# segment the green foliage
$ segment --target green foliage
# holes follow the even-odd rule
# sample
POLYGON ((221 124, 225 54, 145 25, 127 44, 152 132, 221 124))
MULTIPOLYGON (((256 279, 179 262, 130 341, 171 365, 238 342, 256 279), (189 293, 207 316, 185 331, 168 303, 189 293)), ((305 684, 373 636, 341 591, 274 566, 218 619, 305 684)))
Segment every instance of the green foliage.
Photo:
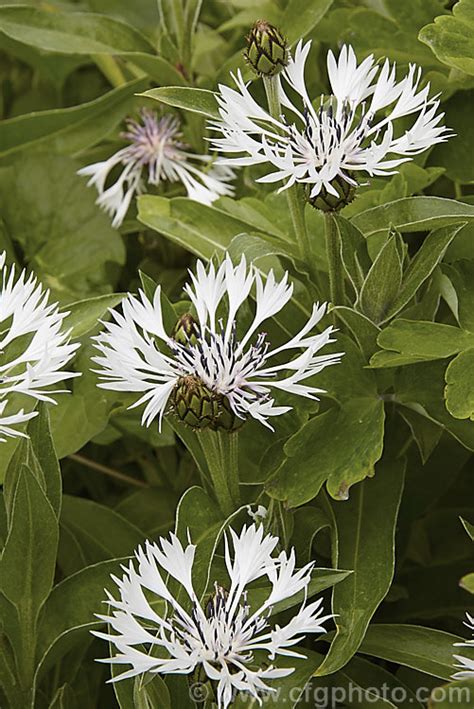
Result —
MULTIPOLYGON (((474 451, 474 196, 472 117, 474 106, 474 0, 269 0, 265 2, 200 0, 87 0, 0 5, 0 251, 21 270, 34 272, 66 315, 65 326, 81 346, 71 366, 80 376, 54 387, 56 407, 42 401, 25 429, 26 437, 0 443, 0 544, 0 706, 9 709, 116 707, 123 709, 196 709, 184 676, 140 677, 106 686, 111 667, 93 661, 115 650, 89 632, 103 629, 104 593, 140 544, 174 530, 184 544, 190 536, 197 549, 193 583, 204 600, 223 575, 225 530, 251 523, 247 505, 266 507, 265 527, 280 538, 279 550, 295 547, 298 566, 316 563, 307 598, 323 595, 325 612, 336 615, 321 643, 302 637, 301 658, 275 659, 277 667, 296 667, 295 672, 270 683, 280 692, 268 701, 278 707, 313 706, 311 691, 345 690, 344 707, 445 709, 444 689, 474 689, 472 680, 453 681, 455 644, 464 640, 463 611, 473 612, 472 456, 474 451), (307 204, 301 210, 308 232, 308 252, 299 249, 298 228, 280 185, 258 182, 266 172, 258 165, 236 169, 234 197, 223 197, 209 206, 189 199, 179 181, 149 186, 133 201, 123 224, 116 230, 78 169, 107 159, 125 145, 124 120, 143 108, 180 117, 183 143, 197 154, 208 153, 207 121, 219 119, 218 84, 233 85, 229 72, 242 71, 245 82, 253 76, 242 55, 248 30, 260 18, 277 25, 292 51, 303 36, 314 41, 306 78, 311 98, 328 95, 325 53, 349 42, 360 57, 395 60, 401 72, 417 61, 435 93, 441 92, 444 121, 457 135, 403 165, 393 177, 373 177, 357 187, 355 200, 334 217, 339 298, 332 299, 323 215, 307 204), (271 268, 278 279, 287 271, 295 289, 289 306, 264 324, 271 346, 291 337, 306 323, 314 302, 332 301, 322 328, 334 323, 338 332, 325 352, 343 352, 341 363, 318 373, 310 383, 323 390, 317 403, 279 392, 276 403, 293 410, 272 420, 274 432, 250 420, 235 434, 195 431, 169 411, 161 426, 144 427, 132 393, 98 389, 93 339, 127 292, 143 289, 150 300, 160 284, 165 332, 171 334, 180 316, 194 309, 181 288, 197 259, 219 263, 227 251, 235 262, 245 255, 265 277, 271 268), (376 694, 383 685, 406 692, 403 704, 376 694), (420 686, 432 692, 420 700, 420 686)), ((304 600, 303 593, 270 609, 276 624, 283 625, 304 600)), ((248 602, 255 605, 268 590, 263 581, 250 587, 248 602)), ((264 103, 264 84, 253 78, 251 93, 264 103)), ((248 696, 238 696, 232 707, 257 706, 248 696)), ((33 412, 35 402, 19 395, 18 407, 33 412)), ((252 302, 243 315, 251 322, 252 302)))

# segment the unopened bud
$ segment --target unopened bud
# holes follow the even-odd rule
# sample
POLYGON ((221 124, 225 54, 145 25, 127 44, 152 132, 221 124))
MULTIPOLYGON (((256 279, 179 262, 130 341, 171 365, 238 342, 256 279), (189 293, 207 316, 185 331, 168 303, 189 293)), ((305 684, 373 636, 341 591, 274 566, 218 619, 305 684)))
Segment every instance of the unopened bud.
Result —
POLYGON ((195 345, 199 334, 199 328, 193 316, 189 313, 185 313, 180 317, 175 326, 172 333, 172 338, 179 343, 183 345, 195 345))
POLYGON ((203 384, 199 378, 190 375, 179 379, 173 393, 173 405, 174 411, 180 420, 195 429, 205 428, 213 425, 219 414, 219 403, 216 395, 203 384))
POLYGON ((247 49, 244 55, 247 61, 252 67, 258 76, 274 76, 280 72, 288 65, 288 52, 287 41, 278 29, 264 20, 258 20, 252 28, 247 38, 247 49))

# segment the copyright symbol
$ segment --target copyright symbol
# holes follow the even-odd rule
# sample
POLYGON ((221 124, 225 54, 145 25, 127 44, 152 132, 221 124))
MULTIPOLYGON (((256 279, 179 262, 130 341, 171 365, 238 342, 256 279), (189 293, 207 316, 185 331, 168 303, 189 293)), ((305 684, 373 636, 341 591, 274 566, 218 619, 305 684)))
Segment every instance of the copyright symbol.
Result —
POLYGON ((200 682, 196 682, 191 685, 189 689, 189 696, 194 702, 198 704, 203 703, 207 700, 209 695, 209 691, 208 687, 204 684, 200 682))

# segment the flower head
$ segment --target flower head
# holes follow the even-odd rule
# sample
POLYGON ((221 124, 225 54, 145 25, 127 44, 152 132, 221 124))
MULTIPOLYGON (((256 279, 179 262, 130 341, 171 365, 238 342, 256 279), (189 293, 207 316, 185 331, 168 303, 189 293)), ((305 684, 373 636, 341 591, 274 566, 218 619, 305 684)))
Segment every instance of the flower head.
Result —
POLYGON ((204 204, 210 204, 223 195, 233 195, 233 190, 229 183, 233 176, 233 171, 223 166, 211 165, 211 156, 194 154, 188 151, 185 143, 181 141, 180 125, 177 117, 170 115, 159 118, 155 112, 143 108, 140 115, 141 121, 127 120, 127 130, 121 135, 129 144, 111 156, 108 160, 89 165, 79 170, 77 174, 91 176, 88 185, 94 185, 99 193, 97 203, 109 214, 113 217, 112 225, 117 228, 121 225, 134 195, 145 192, 145 182, 151 185, 159 185, 162 181, 181 182, 190 198, 204 204), (106 188, 106 182, 110 172, 116 165, 122 165, 123 169, 117 180, 106 188))
POLYGON ((356 185, 355 174, 362 171, 372 176, 394 174, 399 166, 417 154, 450 137, 450 132, 440 124, 444 114, 438 113, 439 99, 429 97, 430 84, 420 88, 421 70, 412 64, 404 78, 397 82, 396 68, 387 61, 379 67, 371 54, 359 66, 351 46, 343 46, 337 61, 331 50, 326 59, 332 94, 328 99, 321 98, 320 107, 315 109, 306 87, 304 73, 311 42, 304 44, 300 41, 293 57, 278 79, 282 115, 274 117, 253 98, 239 71, 234 78, 236 89, 220 84, 217 98, 221 119, 209 124, 223 136, 211 140, 214 149, 231 156, 219 159, 220 164, 241 166, 267 164, 272 170, 258 181, 265 182, 285 181, 283 189, 297 182, 307 185, 310 199, 330 195, 339 199, 341 190, 337 188, 337 181, 342 179, 350 185, 356 185), (413 116, 412 126, 403 132, 396 128, 396 120, 404 116, 413 116), (295 105, 286 92, 288 88, 299 98, 299 106, 295 105))
MULTIPOLYGON (((265 333, 260 330, 262 324, 281 310, 291 298, 293 289, 286 273, 279 283, 271 270, 265 282, 253 265, 248 268, 244 257, 236 267, 228 255, 217 270, 211 262, 207 269, 198 261, 196 274, 190 272, 191 282, 184 287, 196 311, 193 333, 187 342, 169 336, 164 328, 159 286, 156 291, 152 303, 141 290, 138 298, 130 294, 122 303, 122 312, 112 310, 113 321, 105 324, 105 331, 96 338, 96 346, 101 354, 94 361, 101 366, 99 373, 104 381, 100 386, 117 391, 139 392, 141 396, 133 406, 146 404, 141 422, 147 426, 158 416, 160 423, 169 403, 173 404, 178 415, 196 428, 211 424, 215 427, 233 428, 250 416, 269 426, 267 419, 290 411, 290 406, 277 406, 271 395, 273 389, 314 399, 321 390, 303 382, 326 367, 339 361, 341 353, 318 355, 319 350, 332 340, 333 327, 329 327, 319 334, 310 334, 325 312, 325 305, 314 305, 310 318, 303 328, 287 342, 272 349, 265 333), (237 336, 237 315, 242 305, 248 305, 252 287, 256 288, 253 320, 242 337, 237 336), (301 352, 289 360, 284 356, 295 351, 301 352), (186 415, 191 410, 193 420, 187 420, 186 415)), ((182 336, 186 328, 179 327, 182 336)))
MULTIPOLYGON (((474 678, 474 654, 472 659, 464 656, 454 655, 454 657, 460 664, 455 665, 462 670, 453 674, 453 679, 459 679, 474 678)), ((464 624, 474 633, 474 617, 467 613, 466 612, 467 620, 464 624)), ((456 643, 456 646, 470 648, 474 653, 474 638, 463 643, 456 643)))
POLYGON ((273 76, 279 73, 288 63, 288 52, 287 43, 284 37, 278 28, 263 20, 258 20, 253 26, 247 38, 247 49, 244 56, 248 63, 259 76, 273 76))
POLYGON ((44 290, 32 273, 27 279, 25 270, 15 279, 15 267, 7 268, 6 263, 6 253, 0 253, 0 275, 1 279, 0 300, 0 442, 4 442, 5 438, 26 435, 15 428, 36 416, 36 412, 25 413, 23 409, 7 415, 7 408, 11 408, 10 398, 17 394, 29 396, 35 399, 55 403, 51 396, 55 391, 51 391, 50 386, 59 382, 78 375, 74 373, 62 371, 62 367, 69 362, 79 345, 69 343, 69 333, 63 330, 63 322, 68 313, 60 312, 57 304, 48 304, 49 292, 44 290))
POLYGON ((199 667, 215 685, 219 709, 227 709, 235 692, 244 691, 257 698, 262 691, 273 691, 266 681, 292 674, 294 668, 278 668, 271 664, 261 667, 255 659, 255 652, 263 653, 272 663, 277 655, 300 658, 305 656, 292 648, 309 633, 325 633, 323 623, 333 616, 322 616, 322 600, 303 605, 285 626, 272 625, 270 616, 274 605, 307 589, 313 568, 312 564, 296 570, 294 550, 273 555, 279 538, 264 534, 262 526, 243 527, 239 535, 231 529, 225 540, 225 561, 229 583, 225 588, 216 583, 211 597, 199 600, 193 587, 192 574, 196 547, 190 543, 184 548, 178 538, 171 533, 169 541, 162 538, 158 544, 148 542, 136 551, 136 563, 130 562, 121 579, 113 577, 119 591, 118 599, 107 593, 112 614, 98 617, 109 624, 109 633, 93 633, 115 645, 119 654, 106 660, 112 664, 125 664, 133 667, 110 681, 116 681, 146 672, 164 674, 189 674, 199 667), (266 580, 265 599, 253 604, 246 587, 258 579, 266 580), (182 585, 181 602, 173 594, 165 581, 166 575, 182 585), (167 613, 152 601, 164 601, 168 608, 167 613))

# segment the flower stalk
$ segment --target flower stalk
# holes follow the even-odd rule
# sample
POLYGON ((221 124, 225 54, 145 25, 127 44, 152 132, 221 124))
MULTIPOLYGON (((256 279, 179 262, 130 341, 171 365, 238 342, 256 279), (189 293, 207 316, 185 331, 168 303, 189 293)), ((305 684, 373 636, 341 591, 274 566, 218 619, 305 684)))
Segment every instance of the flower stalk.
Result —
POLYGON ((223 514, 228 517, 240 506, 238 458, 238 432, 214 431, 208 428, 199 432, 199 438, 206 461, 214 493, 223 514))
MULTIPOLYGON (((332 306, 343 305, 345 300, 344 277, 343 266, 341 256, 341 251, 340 236, 337 227, 334 214, 330 212, 324 213, 325 227, 325 237, 328 266, 330 298, 332 306)), ((334 313, 332 318, 335 319, 334 313)))

